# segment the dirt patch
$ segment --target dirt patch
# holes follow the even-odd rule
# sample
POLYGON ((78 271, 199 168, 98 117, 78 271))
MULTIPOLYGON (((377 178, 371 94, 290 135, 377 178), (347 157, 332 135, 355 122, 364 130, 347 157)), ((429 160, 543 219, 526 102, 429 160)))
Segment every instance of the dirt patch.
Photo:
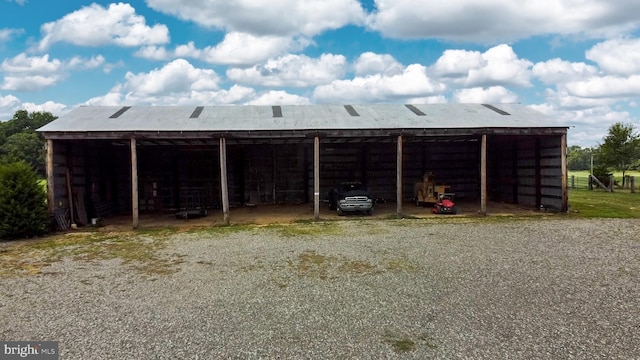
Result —
MULTIPOLYGON (((229 215, 230 223, 239 225, 246 224, 264 225, 269 224, 281 224, 310 221, 314 221, 314 211, 313 204, 260 204, 252 207, 231 207, 229 215)), ((169 227, 180 229, 190 229, 224 225, 224 218, 221 210, 213 210, 205 217, 186 219, 177 218, 172 214, 141 214, 139 218, 139 228, 146 228, 169 227)), ((320 203, 320 219, 326 221, 363 219, 388 219, 397 217, 397 207, 395 203, 376 204, 373 215, 369 216, 362 214, 348 214, 340 217, 335 211, 330 211, 326 203, 320 203)), ((430 207, 418 207, 409 203, 404 205, 402 210, 404 217, 422 218, 441 217, 465 217, 478 216, 479 202, 463 201, 457 201, 458 215, 440 215, 432 214, 430 207)), ((517 205, 499 203, 488 203, 487 212, 490 216, 536 216, 547 214, 517 205)), ((105 218, 100 227, 94 229, 103 232, 130 230, 132 222, 131 215, 105 218)))

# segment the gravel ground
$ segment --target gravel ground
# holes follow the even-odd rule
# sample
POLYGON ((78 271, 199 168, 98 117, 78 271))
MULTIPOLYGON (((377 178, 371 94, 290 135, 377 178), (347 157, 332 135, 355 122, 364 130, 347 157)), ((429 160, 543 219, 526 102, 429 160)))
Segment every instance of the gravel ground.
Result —
MULTIPOLYGON (((430 221, 416 220, 347 220, 338 222, 170 233, 156 260, 145 268, 121 257, 103 259, 62 256, 37 275, 2 275, 0 287, 0 340, 59 340, 61 359, 293 359, 383 359, 387 358, 426 359, 637 359, 640 353, 640 221, 634 220, 499 219, 430 221), (148 269, 155 264, 166 270, 156 273, 148 269)), ((154 233, 132 236, 128 241, 153 242, 154 233)), ((4 244, 4 254, 13 251, 11 245, 4 244)), ((108 247, 108 241, 92 245, 108 247)))

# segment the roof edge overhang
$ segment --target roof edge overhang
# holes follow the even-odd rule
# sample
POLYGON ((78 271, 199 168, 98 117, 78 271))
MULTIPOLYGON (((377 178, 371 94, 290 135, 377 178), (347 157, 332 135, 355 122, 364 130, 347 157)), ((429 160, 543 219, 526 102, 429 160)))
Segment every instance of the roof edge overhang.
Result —
POLYGON ((266 139, 271 138, 275 139, 280 138, 312 138, 316 136, 323 138, 381 137, 398 136, 431 137, 456 136, 505 135, 562 135, 567 133, 568 127, 516 127, 500 128, 489 127, 485 128, 399 128, 377 129, 318 129, 296 130, 250 130, 208 131, 147 131, 71 132, 43 132, 44 138, 55 140, 96 140, 103 139, 107 140, 136 138, 141 139, 208 139, 227 138, 266 139))

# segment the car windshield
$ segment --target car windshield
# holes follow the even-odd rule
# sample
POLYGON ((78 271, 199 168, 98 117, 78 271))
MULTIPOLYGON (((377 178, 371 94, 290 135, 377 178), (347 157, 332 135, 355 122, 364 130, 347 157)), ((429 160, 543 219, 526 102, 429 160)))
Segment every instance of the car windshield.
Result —
POLYGON ((363 184, 359 183, 345 183, 340 185, 340 191, 343 192, 347 192, 355 190, 366 190, 366 188, 363 184))

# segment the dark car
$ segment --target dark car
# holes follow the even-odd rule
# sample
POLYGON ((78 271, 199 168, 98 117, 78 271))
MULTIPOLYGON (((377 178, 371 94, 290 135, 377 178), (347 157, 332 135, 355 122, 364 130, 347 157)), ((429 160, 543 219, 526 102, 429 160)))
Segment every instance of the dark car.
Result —
POLYGON ((360 182, 342 182, 338 187, 331 190, 328 196, 330 210, 336 210, 339 215, 342 215, 347 212, 363 212, 370 216, 373 212, 373 200, 366 186, 360 182))

